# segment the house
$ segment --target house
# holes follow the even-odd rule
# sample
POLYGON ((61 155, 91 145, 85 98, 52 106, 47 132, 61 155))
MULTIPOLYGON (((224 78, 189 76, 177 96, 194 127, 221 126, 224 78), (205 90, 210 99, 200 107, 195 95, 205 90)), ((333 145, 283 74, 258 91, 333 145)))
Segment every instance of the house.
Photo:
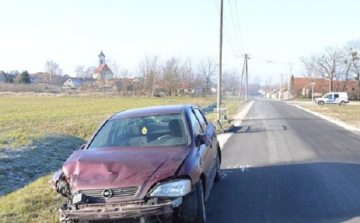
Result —
POLYGON ((82 79, 74 78, 70 78, 64 82, 63 87, 63 88, 70 89, 76 89, 81 88, 83 84, 83 80, 82 79))
POLYGON ((98 57, 99 57, 99 64, 98 68, 94 71, 93 76, 94 79, 100 79, 104 80, 113 79, 113 73, 106 63, 105 62, 105 56, 102 51, 101 52, 98 57))
MULTIPOLYGON (((305 77, 301 78, 294 78, 292 85, 291 93, 293 97, 302 96, 307 96, 312 97, 312 82, 313 84, 314 97, 318 97, 328 93, 329 89, 329 81, 325 79, 321 78, 312 78, 305 77)), ((341 81, 333 80, 333 91, 343 91, 348 93, 350 99, 359 99, 360 93, 360 88, 357 81, 341 81)))
POLYGON ((5 73, 4 71, 0 70, 0 83, 10 83, 14 82, 15 79, 17 74, 15 74, 5 73))
POLYGON ((7 77, 4 71, 0 70, 0 83, 2 83, 6 82, 6 79, 7 77))
POLYGON ((80 88, 93 85, 95 81, 95 79, 89 78, 75 78, 69 77, 63 84, 63 88, 66 89, 80 89, 80 88))
POLYGON ((48 74, 43 72, 36 72, 38 73, 30 74, 29 73, 30 78, 30 82, 33 83, 37 84, 38 83, 48 83, 48 74))

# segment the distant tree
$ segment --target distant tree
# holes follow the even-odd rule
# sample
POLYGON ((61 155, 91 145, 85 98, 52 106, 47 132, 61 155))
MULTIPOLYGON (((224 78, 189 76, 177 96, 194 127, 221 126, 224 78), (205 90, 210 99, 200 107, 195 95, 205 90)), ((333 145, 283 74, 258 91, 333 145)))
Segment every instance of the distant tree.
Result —
POLYGON ((18 82, 23 84, 27 84, 31 83, 30 80, 30 76, 27 70, 26 70, 22 72, 19 76, 18 82))
POLYGON ((15 76, 15 77, 20 74, 20 72, 16 70, 11 70, 13 71, 7 72, 10 74, 15 76))
POLYGON ((214 59, 209 57, 205 59, 204 59, 199 62, 198 69, 198 73, 205 81, 205 89, 204 96, 207 96, 211 91, 212 82, 216 73, 216 63, 214 59))
POLYGON ((239 92, 240 80, 240 75, 237 70, 233 69, 229 70, 224 70, 222 74, 222 89, 226 92, 224 93, 233 95, 237 92, 239 92))
POLYGON ((345 63, 344 54, 344 50, 339 48, 327 47, 324 51, 312 56, 308 58, 302 57, 301 60, 306 68, 306 72, 307 72, 306 76, 311 77, 322 77, 328 81, 329 88, 329 92, 333 91, 334 89, 333 83, 334 79, 338 80, 340 79, 344 79, 344 70, 348 69, 348 65, 344 67, 345 63))
POLYGON ((153 97, 155 92, 155 89, 159 80, 160 69, 159 60, 159 56, 154 55, 156 56, 151 57, 149 56, 145 56, 143 60, 139 62, 138 68, 139 66, 139 74, 140 72, 142 78, 144 78, 145 82, 144 90, 148 92, 150 92, 151 97, 153 97))
POLYGON ((62 76, 62 70, 59 66, 58 64, 51 60, 49 61, 47 61, 45 65, 45 70, 48 75, 48 82, 51 84, 58 84, 59 80, 59 77, 62 76))
POLYGON ((345 47, 346 54, 348 57, 348 59, 344 62, 351 65, 349 72, 354 74, 354 78, 358 81, 358 85, 360 86, 360 39, 356 41, 351 41, 346 44, 345 47))
POLYGON ((81 65, 77 66, 75 69, 75 73, 77 78, 81 78, 84 79, 85 77, 85 73, 86 75, 85 70, 85 66, 81 65))
POLYGON ((197 83, 195 82, 196 78, 196 77, 192 63, 192 59, 188 58, 181 64, 180 71, 181 86, 186 89, 194 89, 194 88, 197 83))
POLYGON ((94 71, 98 68, 94 66, 90 66, 85 70, 84 75, 84 77, 87 78, 92 78, 93 76, 94 71))
POLYGON ((181 82, 180 71, 180 60, 177 58, 173 57, 169 59, 165 62, 165 63, 162 70, 162 81, 164 90, 168 93, 166 94, 170 96, 175 96, 176 92, 179 88, 180 80, 181 82))
POLYGON ((5 74, 5 83, 13 83, 14 81, 14 75, 9 74, 5 74))
POLYGON ((119 78, 121 75, 121 69, 119 63, 118 63, 115 61, 111 59, 107 59, 107 60, 106 64, 108 65, 110 69, 113 73, 113 75, 115 78, 119 78))

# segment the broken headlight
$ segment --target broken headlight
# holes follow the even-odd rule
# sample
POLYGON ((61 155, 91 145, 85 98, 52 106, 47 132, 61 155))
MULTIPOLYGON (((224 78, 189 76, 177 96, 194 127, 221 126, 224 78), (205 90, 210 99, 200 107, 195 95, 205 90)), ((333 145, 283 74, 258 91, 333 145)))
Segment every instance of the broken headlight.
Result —
POLYGON ((152 197, 181 197, 191 192, 191 181, 188 179, 182 179, 180 180, 172 181, 170 182, 160 183, 150 192, 149 196, 152 197))
POLYGON ((69 183, 64 179, 66 178, 60 178, 56 184, 56 191, 60 194, 65 197, 70 197, 71 195, 71 189, 69 183))

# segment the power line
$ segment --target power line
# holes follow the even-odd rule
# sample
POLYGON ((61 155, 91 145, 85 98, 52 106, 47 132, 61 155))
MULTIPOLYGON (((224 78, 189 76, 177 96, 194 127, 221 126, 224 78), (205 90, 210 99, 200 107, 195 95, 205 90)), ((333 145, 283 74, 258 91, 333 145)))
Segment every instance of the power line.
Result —
POLYGON ((237 0, 235 0, 235 5, 237 17, 238 25, 238 27, 240 35, 240 39, 243 52, 245 52, 244 46, 243 43, 242 34, 240 24, 239 12, 238 11, 237 0))
MULTIPOLYGON (((241 53, 237 51, 234 46, 235 45, 230 31, 228 31, 229 27, 228 29, 228 22, 226 14, 222 15, 224 16, 224 20, 226 25, 224 27, 225 32, 225 36, 231 50, 234 55, 235 56, 241 53)), ((214 0, 215 5, 218 12, 220 13, 216 0, 214 0)))
MULTIPOLYGON (((234 19, 233 11, 233 7, 231 5, 231 1, 229 1, 229 5, 231 17, 233 27, 235 36, 235 39, 238 40, 240 39, 238 35, 238 32, 235 31, 237 30, 235 25, 235 21, 239 21, 234 19)), ((236 44, 239 51, 240 51, 239 41, 236 41, 236 44)))

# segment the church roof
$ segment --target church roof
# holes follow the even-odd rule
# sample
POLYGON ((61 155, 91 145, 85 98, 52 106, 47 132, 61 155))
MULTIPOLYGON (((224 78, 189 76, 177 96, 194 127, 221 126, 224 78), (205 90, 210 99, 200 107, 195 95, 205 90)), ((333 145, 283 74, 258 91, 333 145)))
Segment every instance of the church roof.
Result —
POLYGON ((109 73, 113 74, 113 73, 106 63, 104 64, 99 65, 99 67, 93 72, 96 73, 109 73))

